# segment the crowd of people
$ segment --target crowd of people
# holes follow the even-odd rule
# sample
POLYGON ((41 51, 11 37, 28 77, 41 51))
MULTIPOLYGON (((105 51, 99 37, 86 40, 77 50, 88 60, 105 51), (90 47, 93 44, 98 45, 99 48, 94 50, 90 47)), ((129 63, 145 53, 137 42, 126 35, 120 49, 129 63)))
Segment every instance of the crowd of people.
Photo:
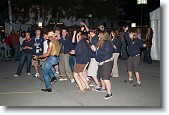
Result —
POLYGON ((34 75, 31 71, 31 67, 34 66, 35 73, 34 76, 37 77, 43 76, 45 85, 45 89, 40 89, 45 92, 52 92, 52 84, 58 80, 61 81, 68 80, 72 83, 76 83, 76 85, 79 89, 78 93, 85 93, 85 91, 91 91, 91 86, 94 86, 94 90, 98 92, 107 92, 107 95, 103 98, 108 99, 112 97, 112 91, 110 77, 119 78, 118 63, 118 59, 120 58, 123 60, 128 59, 127 62, 128 79, 123 82, 128 83, 126 82, 133 83, 133 71, 136 77, 136 82, 133 86, 137 87, 141 86, 141 81, 139 72, 140 60, 141 55, 145 56, 144 57, 143 62, 148 62, 146 63, 152 64, 151 55, 150 56, 152 42, 153 32, 151 27, 148 27, 145 36, 141 33, 140 28, 138 28, 134 31, 130 31, 128 26, 124 26, 119 30, 106 31, 103 25, 98 26, 98 28, 90 28, 84 23, 80 21, 81 29, 79 30, 75 30, 70 33, 66 27, 59 28, 55 30, 50 30, 38 28, 34 31, 30 30, 26 32, 17 31, 16 35, 13 30, 10 35, 6 34, 4 38, 1 38, 0 46, 1 48, 1 55, 2 59, 10 58, 13 53, 15 61, 19 61, 18 68, 15 77, 21 76, 23 67, 25 62, 27 62, 27 75, 34 75), (43 72, 43 75, 40 75, 39 71, 40 67, 41 64, 43 72))

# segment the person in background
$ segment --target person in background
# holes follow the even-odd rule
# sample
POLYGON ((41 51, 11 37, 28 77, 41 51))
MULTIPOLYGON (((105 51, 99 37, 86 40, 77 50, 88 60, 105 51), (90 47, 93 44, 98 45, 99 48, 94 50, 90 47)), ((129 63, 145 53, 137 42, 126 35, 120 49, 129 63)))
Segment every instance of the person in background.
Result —
MULTIPOLYGON (((69 58, 69 64, 72 71, 72 72, 74 71, 74 67, 76 62, 75 61, 76 60, 76 57, 75 54, 70 54, 70 58, 69 58)), ((76 42, 74 43, 73 42, 71 43, 71 50, 75 50, 76 47, 76 42)), ((71 37, 73 39, 73 37, 75 37, 73 33, 73 36, 71 37)), ((72 41, 72 40, 71 40, 72 41)))
POLYGON ((22 31, 21 34, 20 38, 19 36, 20 45, 22 45, 23 41, 26 39, 25 36, 25 31, 22 31))
POLYGON ((143 62, 147 62, 148 64, 152 64, 151 53, 152 41, 153 35, 153 31, 151 27, 148 27, 147 30, 147 32, 144 40, 143 40, 146 44, 147 46, 145 50, 143 51, 144 55, 144 59, 143 62))
POLYGON ((113 61, 112 57, 113 49, 112 43, 109 35, 108 32, 104 31, 100 31, 99 34, 99 40, 97 44, 97 46, 98 47, 92 46, 92 50, 96 53, 96 61, 97 61, 99 66, 98 67, 98 75, 101 81, 101 85, 102 87, 96 89, 97 92, 106 92, 107 90, 107 95, 103 98, 108 99, 110 99, 112 96, 112 91, 110 79, 111 74, 113 65, 113 61))
POLYGON ((136 78, 136 82, 137 80, 136 84, 133 85, 134 87, 141 86, 140 74, 139 74, 140 58, 140 48, 142 48, 146 47, 146 44, 142 44, 144 43, 139 39, 137 38, 137 34, 132 32, 130 34, 126 31, 128 31, 128 27, 125 28, 124 36, 126 37, 124 37, 127 43, 128 47, 128 51, 129 57, 127 63, 128 78, 129 79, 124 81, 126 84, 127 82, 131 83, 133 82, 133 78, 132 71, 134 71, 136 78))
POLYGON ((142 40, 142 38, 141 29, 139 28, 137 28, 136 31, 138 39, 142 40))
POLYGON ((23 42, 22 47, 21 45, 22 50, 22 54, 21 59, 19 63, 17 71, 15 75, 13 76, 17 77, 21 75, 23 67, 25 62, 27 61, 27 75, 31 76, 29 75, 31 75, 30 69, 31 71, 31 62, 33 54, 34 41, 30 38, 30 33, 28 32, 25 33, 26 37, 26 38, 23 42))
MULTIPOLYGON (((87 35, 83 33, 79 33, 81 34, 78 34, 78 40, 77 40, 78 42, 76 46, 75 50, 73 50, 69 53, 77 55, 76 56, 76 62, 74 70, 74 78, 80 90, 79 89, 78 93, 86 93, 84 92, 85 88, 84 90, 83 84, 85 84, 85 86, 86 90, 90 90, 90 87, 86 78, 87 78, 86 69, 86 65, 87 67, 89 60, 90 62, 90 50, 85 40, 87 37, 87 35)), ((77 31, 74 31, 74 35, 76 32, 77 31)))
POLYGON ((115 30, 111 32, 111 37, 113 48, 113 53, 112 57, 114 62, 113 64, 112 75, 111 76, 115 78, 115 77, 119 77, 118 66, 117 62, 121 51, 121 40, 119 36, 119 32, 116 30, 115 30))
MULTIPOLYGON (((59 65, 58 64, 60 63, 57 64, 54 66, 55 70, 55 77, 59 77, 59 65)), ((56 34, 55 39, 59 40, 60 36, 61 38, 60 30, 58 29, 56 30, 55 31, 55 36, 56 34)))
POLYGON ((2 60, 6 60, 7 58, 7 46, 4 38, 2 38, 0 42, 0 47, 2 60))
MULTIPOLYGON (((121 38, 122 45, 121 46, 121 54, 120 58, 123 60, 127 59, 128 56, 127 51, 127 46, 126 42, 124 38, 124 34, 121 38)), ((122 28, 123 32, 122 35, 124 32, 124 30, 126 26, 123 26, 122 28)))
POLYGON ((71 50, 71 42, 72 44, 70 37, 68 36, 68 32, 66 28, 63 28, 62 31, 62 35, 59 39, 59 40, 61 47, 60 55, 59 70, 62 77, 58 80, 62 81, 67 80, 67 76, 70 80, 72 84, 73 83, 75 82, 73 76, 73 74, 70 67, 69 63, 69 59, 70 55, 69 53, 71 50))
POLYGON ((20 40, 19 42, 20 35, 20 31, 16 31, 18 32, 16 33, 14 38, 12 40, 13 47, 15 48, 15 53, 14 58, 15 56, 15 61, 18 61, 20 58, 20 40))
POLYGON ((43 71, 45 85, 45 89, 41 89, 42 91, 47 92, 52 92, 52 87, 50 81, 50 77, 49 75, 53 74, 54 76, 54 72, 52 70, 53 66, 57 64, 59 61, 60 45, 57 39, 55 39, 55 35, 53 31, 51 31, 48 33, 48 37, 50 40, 47 51, 45 54, 37 56, 38 55, 34 55, 34 59, 37 60, 39 58, 43 58, 48 57, 45 62, 44 64, 43 71))
POLYGON ((16 31, 12 30, 9 36, 9 40, 11 51, 11 57, 15 56, 14 55, 14 47, 13 44, 14 46, 14 41, 16 40, 12 40, 15 38, 15 32, 16 31))
MULTIPOLYGON (((33 55, 37 55, 38 56, 43 54, 43 42, 44 40, 41 36, 41 32, 40 28, 37 28, 36 31, 36 35, 34 38, 33 36, 34 42, 33 55)), ((42 59, 34 60, 34 59, 33 57, 32 64, 34 66, 35 70, 35 77, 39 77, 40 76, 38 68, 38 65, 42 65, 42 59)))
POLYGON ((11 54, 10 50, 11 40, 10 42, 9 34, 7 33, 5 33, 5 40, 7 48, 7 58, 8 58, 11 56, 10 52, 11 54))

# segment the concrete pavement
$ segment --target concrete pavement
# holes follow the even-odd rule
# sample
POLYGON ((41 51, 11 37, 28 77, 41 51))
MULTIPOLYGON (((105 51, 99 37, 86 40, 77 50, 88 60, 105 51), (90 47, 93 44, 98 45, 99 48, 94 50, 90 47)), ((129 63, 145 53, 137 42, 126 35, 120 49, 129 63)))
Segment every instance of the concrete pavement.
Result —
MULTIPOLYGON (((39 89, 44 88, 44 83, 39 79, 32 76, 27 76, 26 71, 26 63, 22 72, 22 76, 18 77, 17 78, 13 76, 16 72, 19 61, 0 61, 0 105, 3 106, 124 106, 122 107, 129 106, 139 106, 156 107, 160 107, 162 102, 161 101, 161 92, 160 62, 158 61, 153 61, 153 64, 149 64, 141 62, 140 68, 142 85, 141 87, 133 87, 133 84, 125 83, 124 82, 125 79, 128 79, 126 70, 127 65, 126 60, 119 60, 118 65, 119 63, 119 70, 120 78, 111 78, 112 86, 113 97, 109 100, 105 100, 104 97, 107 93, 99 93, 95 91, 90 91, 83 94, 77 94, 78 89, 75 85, 75 83, 72 84, 69 80, 67 81, 59 81, 53 84, 53 92, 49 93, 39 91, 41 90, 39 89)), ((40 78, 42 78, 42 72, 40 68, 40 78)), ((34 69, 32 67, 32 73, 34 73, 34 69)), ((134 79, 135 82, 135 76, 134 79)))

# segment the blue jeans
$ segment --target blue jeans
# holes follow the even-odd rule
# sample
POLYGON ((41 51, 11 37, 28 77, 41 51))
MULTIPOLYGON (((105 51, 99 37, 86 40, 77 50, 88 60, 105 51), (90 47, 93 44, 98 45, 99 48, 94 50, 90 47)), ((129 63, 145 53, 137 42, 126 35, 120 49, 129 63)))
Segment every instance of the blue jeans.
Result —
MULTIPOLYGON (((55 74, 54 67, 53 67, 51 68, 53 72, 50 72, 49 74, 50 78, 56 77, 55 76, 54 72, 55 74)), ((44 70, 44 68, 45 62, 42 62, 42 70, 44 70)))
POLYGON ((51 86, 49 77, 50 75, 54 75, 54 72, 52 70, 53 66, 57 64, 59 61, 59 57, 51 56, 46 60, 46 61, 43 66, 43 72, 45 85, 46 89, 51 89, 51 86))
POLYGON ((151 53, 151 46, 149 46, 143 51, 144 55, 144 60, 142 61, 147 62, 149 63, 147 64, 152 64, 151 53))
POLYGON ((69 60, 69 64, 72 71, 73 72, 74 71, 74 67, 76 58, 75 55, 70 55, 69 60))
POLYGON ((31 64, 32 56, 32 54, 24 53, 23 51, 20 62, 19 63, 18 69, 16 74, 19 75, 21 75, 22 71, 25 61, 27 61, 27 73, 30 73, 31 67, 32 62, 31 64))
POLYGON ((20 45, 18 44, 16 44, 15 49, 15 55, 14 55, 16 60, 20 59, 20 45))

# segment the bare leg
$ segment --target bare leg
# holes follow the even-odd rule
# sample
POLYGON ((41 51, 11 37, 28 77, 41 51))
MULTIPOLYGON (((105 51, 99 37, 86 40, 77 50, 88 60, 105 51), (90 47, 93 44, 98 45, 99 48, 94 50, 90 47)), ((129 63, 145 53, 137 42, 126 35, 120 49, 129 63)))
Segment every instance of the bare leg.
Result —
POLYGON ((80 89, 80 91, 84 91, 84 90, 79 77, 78 74, 79 73, 74 73, 74 78, 77 84, 80 89))
POLYGON ((35 65, 34 63, 35 72, 38 73, 39 73, 38 70, 38 61, 36 61, 35 65))
POLYGON ((103 80, 106 87, 107 93, 109 94, 113 93, 111 91, 111 84, 110 80, 103 80))
POLYGON ((55 68, 55 72, 59 72, 59 68, 58 65, 55 65, 54 68, 55 68))
POLYGON ((132 80, 132 72, 130 71, 128 71, 128 74, 129 80, 132 80))
POLYGON ((101 81, 101 83, 102 89, 106 89, 105 83, 104 80, 100 79, 101 81))
POLYGON ((135 72, 137 83, 140 83, 140 77, 139 72, 135 72))
POLYGON ((85 84, 87 89, 90 89, 90 87, 87 81, 82 72, 80 72, 79 75, 85 84))
POLYGON ((99 80, 98 82, 97 76, 92 76, 93 79, 96 85, 100 87, 101 86, 99 80))

